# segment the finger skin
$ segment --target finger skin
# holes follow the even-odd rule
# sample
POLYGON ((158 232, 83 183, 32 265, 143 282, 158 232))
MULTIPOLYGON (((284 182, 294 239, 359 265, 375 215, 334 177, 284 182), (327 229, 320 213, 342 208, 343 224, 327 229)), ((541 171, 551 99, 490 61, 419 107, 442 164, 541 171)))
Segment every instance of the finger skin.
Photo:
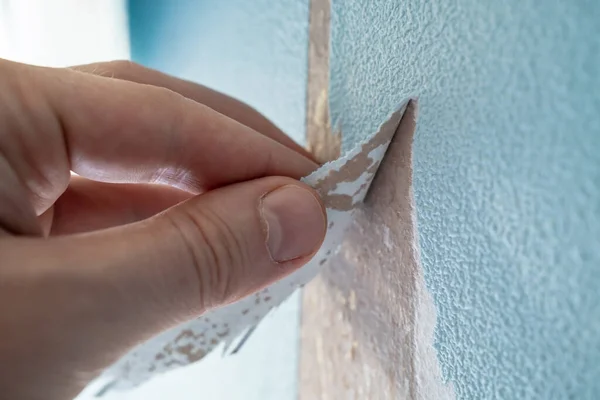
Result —
POLYGON ((126 60, 116 60, 116 61, 96 63, 71 67, 75 70, 98 75, 166 88, 178 93, 190 99, 203 104, 222 114, 227 116, 251 128, 260 133, 269 137, 309 158, 314 159, 312 154, 299 145, 256 110, 244 103, 231 97, 202 85, 197 84, 186 80, 180 79, 126 60))
POLYGON ((190 191, 196 191, 269 175, 279 175, 300 178, 315 169, 316 164, 307 158, 246 126, 207 107, 166 89, 129 82, 62 70, 56 80, 46 79, 46 94, 60 120, 73 171, 88 178, 108 182, 149 182, 170 184, 190 191))
POLYGON ((114 227, 140 221, 163 211, 192 197, 190 193, 164 185, 142 184, 115 184, 96 182, 80 177, 74 176, 65 192, 60 196, 52 207, 40 218, 45 220, 47 215, 52 214, 44 223, 49 235, 61 235, 86 232, 114 227))

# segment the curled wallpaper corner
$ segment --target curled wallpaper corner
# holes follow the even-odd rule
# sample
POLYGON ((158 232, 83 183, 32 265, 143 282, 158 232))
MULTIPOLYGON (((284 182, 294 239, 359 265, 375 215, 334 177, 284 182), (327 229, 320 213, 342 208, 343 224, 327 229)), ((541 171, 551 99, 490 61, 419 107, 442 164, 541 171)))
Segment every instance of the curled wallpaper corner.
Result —
POLYGON ((410 99, 406 99, 389 117, 378 130, 341 157, 324 165, 302 180, 318 191, 327 208, 328 228, 323 245, 311 261, 299 270, 259 292, 227 306, 213 310, 195 319, 163 333, 136 347, 111 367, 92 385, 100 389, 95 391, 97 396, 101 396, 112 390, 127 390, 135 387, 157 374, 199 361, 210 352, 223 345, 223 352, 235 353, 239 350, 256 325, 275 307, 279 305, 298 289, 313 279, 341 243, 346 230, 352 222, 354 211, 362 202, 402 118, 410 99))

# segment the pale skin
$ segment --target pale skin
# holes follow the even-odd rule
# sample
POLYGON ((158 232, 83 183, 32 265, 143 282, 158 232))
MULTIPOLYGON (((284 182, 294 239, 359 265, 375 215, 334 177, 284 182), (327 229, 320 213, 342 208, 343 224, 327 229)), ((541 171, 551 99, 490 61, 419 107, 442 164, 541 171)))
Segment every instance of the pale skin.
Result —
POLYGON ((326 218, 322 202, 314 191, 297 180, 318 167, 309 154, 253 109, 235 100, 201 86, 126 62, 110 62, 64 69, 43 68, 0 60, 0 393, 6 399, 72 399, 86 384, 133 346, 173 326, 245 296, 281 278, 308 262, 320 247, 326 230, 326 218))

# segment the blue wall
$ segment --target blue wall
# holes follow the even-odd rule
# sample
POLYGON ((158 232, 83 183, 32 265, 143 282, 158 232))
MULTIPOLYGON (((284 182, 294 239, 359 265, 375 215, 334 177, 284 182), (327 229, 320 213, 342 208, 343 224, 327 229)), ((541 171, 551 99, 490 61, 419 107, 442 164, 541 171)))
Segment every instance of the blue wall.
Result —
POLYGON ((263 113, 288 134, 298 141, 304 141, 306 80, 307 74, 308 0, 175 0, 155 0, 151 1, 129 0, 129 7, 132 60, 174 75, 201 83, 245 101, 263 113))
MULTIPOLYGON (((303 142, 305 127, 305 105, 308 27, 308 0, 201 0, 156 0, 150 1, 130 0, 129 6, 132 59, 148 66, 201 83, 243 100, 263 113, 297 141, 303 142)), ((283 400, 296 398, 299 327, 299 298, 295 296, 268 317, 257 329, 239 354, 222 359, 219 353, 212 354, 202 362, 160 377, 143 386, 135 393, 121 397, 128 399, 155 399, 190 400, 195 399, 283 400)))
POLYGON ((405 95, 420 95, 420 113, 414 147, 414 183, 425 280, 435 299, 438 313, 435 343, 444 377, 454 383, 458 398, 479 399, 535 399, 598 398, 600 390, 600 2, 580 0, 433 1, 423 0, 333 0, 333 22, 331 106, 334 121, 342 126, 346 148, 376 127, 405 95))

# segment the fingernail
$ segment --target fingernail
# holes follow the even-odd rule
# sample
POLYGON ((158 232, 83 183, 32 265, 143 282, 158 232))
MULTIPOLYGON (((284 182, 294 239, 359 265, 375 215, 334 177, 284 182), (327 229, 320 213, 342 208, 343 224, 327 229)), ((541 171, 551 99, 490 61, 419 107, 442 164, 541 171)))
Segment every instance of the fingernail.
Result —
POLYGON ((272 259, 277 262, 282 262, 308 255, 316 251, 322 242, 326 229, 326 217, 320 203, 311 192, 298 186, 288 185, 277 189, 267 194, 262 201, 262 215, 267 227, 267 247, 272 259))

